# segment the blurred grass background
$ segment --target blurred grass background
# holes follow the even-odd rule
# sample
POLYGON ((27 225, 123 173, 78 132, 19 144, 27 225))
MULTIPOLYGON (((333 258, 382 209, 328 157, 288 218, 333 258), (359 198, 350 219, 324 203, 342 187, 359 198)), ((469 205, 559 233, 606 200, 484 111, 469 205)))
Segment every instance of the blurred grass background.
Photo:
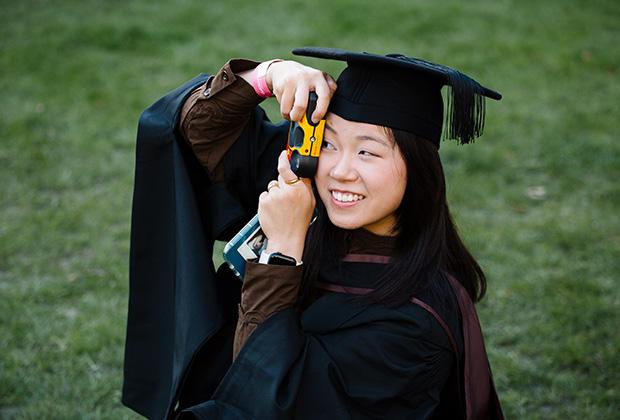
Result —
MULTIPOLYGON (((488 102, 486 134, 475 145, 462 147, 443 142, 441 152, 447 174, 451 206, 465 239, 489 276, 489 293, 479 308, 498 390, 508 418, 600 419, 620 417, 620 296, 617 283, 620 272, 620 157, 619 128, 620 4, 616 1, 507 0, 458 2, 341 0, 306 2, 293 0, 258 3, 238 0, 218 1, 75 0, 0 2, 0 418, 136 418, 120 401, 128 283, 129 227, 137 117, 148 104, 199 72, 215 72, 229 57, 290 58, 289 51, 296 46, 317 45, 381 53, 400 52, 457 67, 505 95, 501 103, 488 102)), ((304 59, 336 75, 342 65, 304 59)), ((266 104, 271 116, 277 117, 274 99, 266 104)))

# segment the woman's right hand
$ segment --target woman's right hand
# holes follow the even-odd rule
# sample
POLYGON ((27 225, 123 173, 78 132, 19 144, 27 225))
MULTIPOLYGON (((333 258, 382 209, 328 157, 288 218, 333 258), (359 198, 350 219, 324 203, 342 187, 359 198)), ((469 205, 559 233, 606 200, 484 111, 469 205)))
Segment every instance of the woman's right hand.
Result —
POLYGON ((313 213, 316 202, 312 189, 312 182, 306 178, 299 179, 292 171, 286 155, 286 151, 282 151, 278 160, 278 179, 270 182, 268 189, 259 196, 258 214, 261 227, 268 240, 265 252, 280 252, 301 261, 303 253, 305 238, 313 213))
POLYGON ((294 61, 287 61, 272 62, 267 71, 265 80, 280 104, 280 110, 283 117, 292 121, 299 121, 306 111, 310 91, 315 91, 318 97, 317 105, 311 119, 316 122, 323 118, 327 111, 329 102, 337 87, 335 80, 328 74, 319 70, 306 66, 294 61))

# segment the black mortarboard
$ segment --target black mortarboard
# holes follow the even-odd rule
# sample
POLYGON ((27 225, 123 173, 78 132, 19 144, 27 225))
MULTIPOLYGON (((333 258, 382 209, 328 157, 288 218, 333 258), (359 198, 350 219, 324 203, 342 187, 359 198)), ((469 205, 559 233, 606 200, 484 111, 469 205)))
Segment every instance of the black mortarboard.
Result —
POLYGON ((441 89, 444 85, 449 87, 445 137, 458 140, 462 144, 468 143, 482 134, 485 115, 485 96, 497 100, 502 99, 499 93, 484 87, 468 76, 452 68, 399 54, 378 55, 364 52, 358 53, 337 49, 308 47, 293 50, 293 54, 348 62, 337 81, 338 87, 330 103, 329 111, 349 120, 374 124, 411 132, 432 142, 439 147, 444 117, 441 89))

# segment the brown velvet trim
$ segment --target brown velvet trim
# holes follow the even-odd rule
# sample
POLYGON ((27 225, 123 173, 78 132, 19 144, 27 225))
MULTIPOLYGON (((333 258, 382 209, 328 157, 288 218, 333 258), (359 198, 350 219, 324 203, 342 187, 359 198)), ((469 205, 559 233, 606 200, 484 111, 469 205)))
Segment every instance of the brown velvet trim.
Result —
POLYGON ((462 318, 464 346, 464 377, 466 409, 467 419, 503 419, 503 414, 491 375, 490 368, 480 325, 473 302, 464 287, 453 276, 447 276, 457 297, 462 318))
POLYGON ((364 295, 374 290, 370 288, 364 288, 343 286, 330 283, 322 282, 316 282, 315 287, 320 289, 338 293, 352 294, 355 295, 364 295))
POLYGON ((389 263, 391 257, 387 256, 380 255, 358 254, 346 254, 342 259, 343 262, 369 263, 377 263, 384 264, 389 263))
POLYGON ((359 228, 354 230, 349 230, 345 232, 345 252, 349 254, 361 254, 384 255, 393 255, 396 247, 396 238, 391 236, 384 236, 375 234, 363 228, 359 228))
POLYGON ((450 342, 452 348, 456 356, 459 354, 455 339, 450 329, 447 325, 445 321, 441 317, 432 307, 421 300, 411 296, 410 301, 413 303, 421 307, 431 314, 444 330, 450 342))

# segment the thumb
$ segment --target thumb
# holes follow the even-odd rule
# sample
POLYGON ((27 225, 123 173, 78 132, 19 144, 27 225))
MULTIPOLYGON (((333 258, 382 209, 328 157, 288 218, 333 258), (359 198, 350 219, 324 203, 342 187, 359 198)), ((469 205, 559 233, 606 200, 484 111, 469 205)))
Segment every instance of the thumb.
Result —
POLYGON ((278 160, 278 172, 282 178, 286 181, 292 181, 298 178, 298 177, 292 170, 290 166, 290 162, 288 160, 287 155, 284 149, 280 154, 278 160))

